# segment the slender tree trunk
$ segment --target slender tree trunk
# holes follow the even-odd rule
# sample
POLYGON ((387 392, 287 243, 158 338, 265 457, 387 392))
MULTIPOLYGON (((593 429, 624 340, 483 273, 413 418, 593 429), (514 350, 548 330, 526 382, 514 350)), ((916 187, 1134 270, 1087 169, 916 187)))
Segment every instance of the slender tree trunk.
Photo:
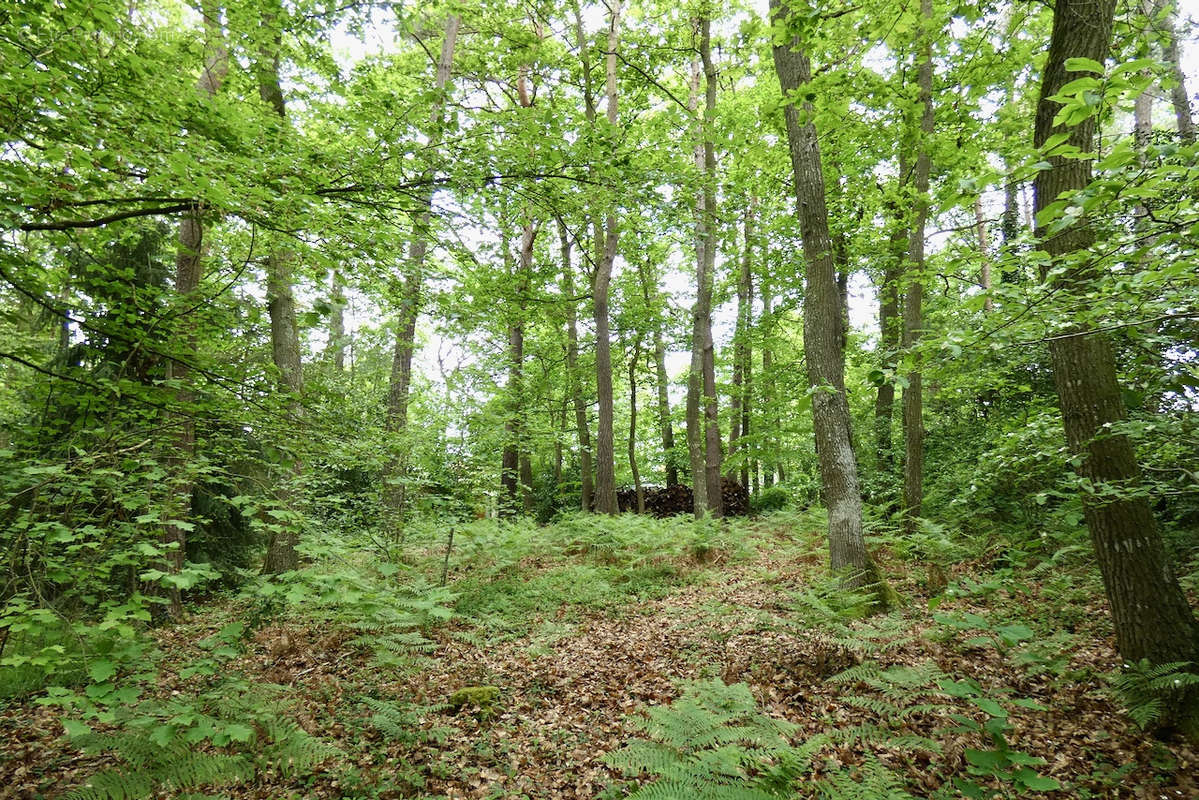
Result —
POLYGON ((593 492, 590 437, 586 405, 584 401, 578 366, 578 340, 577 305, 569 235, 564 223, 560 222, 559 227, 563 267, 563 292, 567 299, 567 366, 571 395, 575 416, 580 464, 581 504, 583 512, 592 510, 593 492))
MULTIPOLYGON (((1091 489, 1083 493, 1084 510, 1113 617, 1119 651, 1127 661, 1149 660, 1155 664, 1199 659, 1199 627, 1172 572, 1141 478, 1132 443, 1126 436, 1108 430, 1126 417, 1112 347, 1106 335, 1080 325, 1049 343, 1067 443, 1083 460, 1077 471, 1091 489)), ((1056 0, 1051 40, 1036 115, 1034 143, 1038 147, 1063 128, 1052 123, 1060 106, 1051 99, 1070 80, 1083 75, 1066 71, 1069 58, 1087 58, 1103 63, 1108 53, 1116 0, 1056 0)), ((1043 229, 1037 231, 1043 249, 1067 268, 1053 282, 1067 300, 1087 295, 1097 279, 1097 268, 1088 256, 1097 236, 1089 221, 1085 218, 1052 235, 1043 229)), ((1034 188, 1038 213, 1066 192, 1082 190, 1091 182, 1090 160, 1050 157, 1050 168, 1037 173, 1034 188)), ((1096 119, 1091 117, 1068 130, 1068 142, 1084 154, 1092 150, 1096 119)))
MULTIPOLYGON (((809 121, 801 125, 797 104, 788 102, 784 110, 806 269, 803 334, 809 382, 812 390, 814 428, 824 496, 828 505, 830 560, 832 569, 841 575, 845 585, 856 588, 879 583, 878 572, 866 550, 862 526, 862 508, 839 341, 841 312, 827 215, 824 180, 816 129, 810 120, 813 113, 810 102, 803 105, 809 121)), ((783 93, 792 99, 811 81, 809 59, 792 36, 773 46, 774 61, 783 93)), ((790 11, 786 0, 769 0, 772 21, 789 26, 790 11)))
POLYGON ((918 133, 914 137, 916 157, 913 175, 914 209, 909 245, 907 291, 904 300, 903 346, 912 354, 914 366, 908 376, 908 384, 903 393, 903 420, 905 436, 904 488, 904 528, 909 537, 917 532, 917 519, 922 515, 924 448, 922 374, 919 354, 914 352, 923 329, 923 275, 925 252, 925 225, 929 202, 928 194, 930 165, 929 144, 933 131, 932 82, 932 0, 921 0, 922 42, 923 57, 917 75, 921 113, 918 133))
MULTIPOLYGON (((753 325, 753 289, 751 265, 749 261, 752 253, 747 252, 743 272, 747 302, 745 317, 745 336, 743 342, 743 377, 741 411, 741 437, 751 442, 751 419, 752 415, 754 382, 752 337, 753 325)), ((756 494, 757 472, 756 465, 752 458, 752 446, 744 457, 740 472, 740 481, 743 486, 749 487, 751 473, 754 481, 754 490, 756 494)), ((749 238, 747 234, 747 251, 749 246, 749 238)))
POLYGON ((560 420, 556 425, 557 436, 555 436, 553 478, 556 497, 561 486, 563 476, 564 454, 563 440, 568 430, 568 409, 570 402, 569 394, 564 393, 560 414, 560 420))
MULTIPOLYGON (((407 444, 403 438, 407 430, 416 326, 423 298, 424 264, 427 255, 432 217, 432 188, 418 195, 419 210, 414 219, 407 257, 405 261, 399 313, 386 408, 386 430, 397 435, 397 452, 388 469, 388 488, 385 492, 385 503, 397 519, 402 516, 406 502, 407 444)), ((449 83, 457 37, 461 22, 460 15, 450 15, 447 20, 434 80, 436 95, 430 115, 430 147, 435 148, 439 142, 445 103, 445 90, 449 83)), ((425 170, 424 177, 429 180, 434 172, 425 170)))
MULTIPOLYGON (((508 330, 509 358, 509 374, 507 391, 509 407, 505 428, 505 444, 502 452, 501 481, 505 496, 506 514, 512 516, 519 510, 530 511, 532 506, 531 486, 532 482, 531 467, 528 457, 526 440, 524 382, 523 376, 526 305, 525 301, 533 259, 534 247, 538 227, 535 221, 530 219, 524 225, 521 238, 516 286, 517 300, 517 318, 510 322, 508 330)), ((511 257, 505 249, 505 258, 510 261, 511 257)))
MULTIPOLYGON (((287 398, 285 406, 290 416, 297 417, 301 414, 300 398, 303 390, 302 364, 293 286, 296 255, 291 249, 273 242, 267 258, 267 300, 271 334, 273 359, 280 376, 279 389, 287 398)), ((280 77, 281 32, 278 27, 278 5, 275 10, 263 13, 262 26, 266 43, 261 47, 256 67, 260 98, 273 109, 278 118, 279 135, 283 137, 288 121, 280 77)), ((299 533, 288 524, 271 536, 263 569, 264 573, 275 574, 295 569, 298 565, 297 543, 299 533)), ((292 464, 293 473, 299 477, 304 467, 298 456, 292 464)))
MULTIPOLYGON (((705 460, 705 436, 702 415, 703 403, 702 399, 704 362, 703 357, 704 340, 702 323, 703 313, 704 280, 707 261, 706 250, 708 239, 707 234, 706 193, 701 190, 696 193, 695 210, 695 235, 697 299, 692 312, 692 349, 687 388, 686 409, 686 431, 693 492, 694 514, 699 518, 708 507, 708 499, 705 460)), ((688 109, 697 116, 702 67, 700 60, 696 59, 692 64, 688 109)), ((694 151, 697 172, 702 176, 704 169, 704 151, 701 133, 696 139, 694 151)))
POLYGON ((991 295, 992 285, 992 273, 985 217, 983 212, 982 199, 980 194, 975 200, 974 208, 975 212, 975 219, 980 259, 980 285, 984 293, 984 311, 989 313, 993 311, 994 305, 991 295))
MULTIPOLYGON (((878 384, 875 406, 875 435, 876 467, 880 472, 890 474, 894 467, 893 427, 895 388, 893 377, 897 364, 902 325, 899 309, 899 283, 907 253, 908 236, 901 204, 898 200, 892 206, 895 219, 889 242, 888 252, 884 262, 882 280, 879 289, 880 367, 884 372, 884 379, 878 384)), ((900 153, 899 193, 904 192, 909 173, 906 154, 900 153)))
POLYGON ((710 35, 710 19, 705 16, 700 19, 700 54, 705 81, 705 111, 702 122, 703 182, 702 236, 704 240, 702 251, 702 271, 699 277, 699 293, 697 321, 702 348, 701 367, 702 375, 704 435, 704 477, 706 484, 706 510, 715 517, 723 517, 721 455, 721 437, 719 428, 717 391, 715 381, 714 348, 711 320, 711 310, 717 241, 715 184, 716 170, 714 135, 710 127, 714 119, 716 98, 716 73, 711 56, 710 35))
MULTIPOLYGON (((614 404, 608 300, 614 262, 617 254, 619 241, 619 227, 615 208, 610 208, 605 219, 602 253, 597 265, 593 288, 596 335, 596 368, 598 404, 596 484, 596 510, 601 513, 616 514, 618 510, 615 481, 614 429, 614 404)), ((611 0, 606 63, 606 114, 608 122, 613 130, 619 125, 617 62, 621 16, 621 0, 611 0)))
MULTIPOLYGON (((204 239, 203 210, 198 204, 183 215, 179 227, 175 266, 175 289, 183 303, 189 303, 198 291, 203 272, 204 239)), ((185 523, 192 518, 192 498, 195 487, 192 479, 183 475, 195 457, 196 438, 194 418, 181 413, 176 422, 177 432, 167 466, 174 477, 171 505, 174 518, 185 523)), ((205 0, 201 6, 204 35, 204 65, 197 82, 197 92, 202 98, 211 99, 218 93, 228 72, 228 51, 225 45, 220 20, 220 7, 215 1, 205 0)), ((187 533, 183 526, 167 523, 163 535, 163 542, 167 549, 165 573, 176 575, 180 573, 185 562, 187 533)), ((168 363, 168 378, 179 382, 178 399, 181 406, 189 405, 194 399, 187 363, 173 360, 168 363)), ((168 590, 168 615, 177 620, 182 614, 181 592, 175 586, 168 590)), ((183 323, 183 350, 190 353, 196 350, 195 328, 185 319, 183 323)), ((60 340, 65 350, 70 340, 69 322, 64 319, 60 340)))
MULTIPOLYGON (((752 320, 752 259, 753 207, 747 203, 744 216, 744 250, 741 261, 737 292, 737 317, 734 338, 733 368, 729 444, 728 451, 731 463, 735 463, 733 457, 738 451, 738 439, 749 436, 750 414, 749 390, 752 380, 751 351, 749 345, 752 320)), ((742 455, 739 467, 729 468, 729 478, 739 477, 742 486, 749 486, 749 455, 742 455)))
POLYGON ((639 261, 639 275, 645 307, 654 315, 653 326, 654 351, 658 418, 665 464, 665 473, 666 485, 670 486, 678 484, 678 473, 674 458, 674 436, 670 410, 668 389, 669 379, 667 372, 665 359, 666 351, 662 328, 663 324, 658 288, 656 284, 651 288, 650 264, 646 258, 639 261))
POLYGON ((1173 85, 1170 90, 1171 100, 1175 114, 1177 128, 1180 138, 1184 144, 1195 143, 1196 132, 1190 100, 1186 84, 1186 77, 1181 65, 1179 45, 1174 18, 1176 11, 1175 5, 1167 0, 1153 0, 1145 4, 1145 11, 1150 20, 1151 27, 1160 37, 1162 52, 1162 58, 1170 71, 1173 85))
POLYGON ((770 338, 773 333, 773 301, 770 285, 764 277, 762 284, 762 371, 761 405, 762 411, 773 431, 773 436, 762 438, 763 451, 774 454, 774 463, 763 463, 763 484, 766 488, 773 486, 776 471, 780 482, 786 480, 780 455, 781 447, 781 419, 777 412, 777 398, 772 388, 774 379, 773 370, 773 352, 770 346, 770 338))
POLYGON ((628 367, 630 410, 630 417, 627 452, 635 489, 636 507, 637 514, 645 514, 645 498, 636 457, 637 392, 636 368, 641 354, 641 342, 638 334, 634 334, 636 338, 628 367))
POLYGON ((344 309, 345 299, 340 272, 335 269, 331 271, 330 281, 331 309, 329 339, 326 350, 332 354, 332 361, 335 369, 338 374, 344 371, 345 367, 346 338, 344 309))

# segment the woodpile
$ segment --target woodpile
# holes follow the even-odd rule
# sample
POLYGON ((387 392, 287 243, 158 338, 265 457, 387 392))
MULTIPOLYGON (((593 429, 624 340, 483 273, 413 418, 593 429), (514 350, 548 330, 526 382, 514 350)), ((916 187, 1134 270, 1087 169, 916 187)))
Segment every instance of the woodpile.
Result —
MULTIPOLYGON (((643 487, 645 502, 645 513, 661 518, 677 515, 693 513, 694 507, 693 493, 690 487, 683 485, 674 485, 665 487, 651 486, 643 487)), ((722 497, 725 516, 745 516, 749 514, 749 495, 747 489, 735 480, 725 477, 722 481, 722 497)), ((636 491, 630 487, 618 491, 617 495, 619 511, 624 512, 633 512, 637 510, 636 491)))

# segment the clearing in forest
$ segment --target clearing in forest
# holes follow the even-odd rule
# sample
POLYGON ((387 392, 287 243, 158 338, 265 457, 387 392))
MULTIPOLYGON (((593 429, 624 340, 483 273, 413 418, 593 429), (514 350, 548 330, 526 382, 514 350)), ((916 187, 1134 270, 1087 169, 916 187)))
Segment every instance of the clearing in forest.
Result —
POLYGON ((1107 619, 1085 565, 1066 564, 1016 573, 983 554, 950 567, 947 588, 930 603, 926 568, 888 547, 885 529, 874 542, 905 604, 887 615, 864 616, 858 598, 838 591, 826 576, 820 519, 783 512, 754 521, 720 523, 638 518, 571 518, 546 528, 481 522, 459 529, 447 563, 438 530, 414 533, 403 568, 351 565, 331 575, 328 564, 281 590, 216 600, 191 622, 158 632, 159 672, 141 700, 141 717, 95 726, 94 736, 120 733, 84 754, 60 736, 59 712, 35 703, 8 706, 0 719, 5 780, 0 797, 105 796, 95 787, 150 782, 158 796, 177 796, 185 781, 139 763, 130 736, 154 740, 155 725, 182 725, 178 707, 233 728, 226 716, 244 702, 244 733, 218 748, 210 737, 197 752, 237 757, 240 771, 186 788, 213 796, 244 798, 617 798, 632 795, 664 772, 655 797, 689 785, 699 798, 735 787, 753 797, 953 797, 994 790, 1016 797, 1057 789, 1072 797, 1191 797, 1194 750, 1144 736, 1123 714, 1105 677, 1117 664, 1107 619), (274 730, 264 709, 300 733, 274 730), (434 587, 446 567, 449 595, 434 587))

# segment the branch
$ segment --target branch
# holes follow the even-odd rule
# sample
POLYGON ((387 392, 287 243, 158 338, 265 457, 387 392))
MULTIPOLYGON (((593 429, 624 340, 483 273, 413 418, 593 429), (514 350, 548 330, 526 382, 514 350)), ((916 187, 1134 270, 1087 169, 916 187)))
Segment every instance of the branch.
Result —
POLYGON ((99 218, 83 220, 63 220, 51 222, 33 223, 25 223, 18 226, 19 231, 37 231, 41 230, 58 231, 101 227, 111 223, 131 218, 180 213, 194 207, 195 203, 190 201, 173 205, 139 209, 122 212, 99 218))

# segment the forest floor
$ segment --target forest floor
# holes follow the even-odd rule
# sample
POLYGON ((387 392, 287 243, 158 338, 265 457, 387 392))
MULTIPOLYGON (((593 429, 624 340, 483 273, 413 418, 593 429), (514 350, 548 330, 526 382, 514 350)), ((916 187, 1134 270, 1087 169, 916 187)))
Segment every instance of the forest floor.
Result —
MULTIPOLYGON (((890 735, 837 738, 820 748, 798 797, 817 797, 829 776, 855 777, 863 762, 879 763, 904 780, 911 796, 927 796, 968 771, 967 753, 987 749, 983 733, 952 727, 951 711, 984 723, 1001 705, 1006 747, 1037 760, 1036 772, 1061 784, 1049 797, 1193 798, 1199 795, 1196 750, 1178 742, 1160 742, 1139 731, 1119 709, 1104 678, 1117 664, 1103 602, 1093 583, 1065 589, 1058 572, 988 583, 985 563, 959 563, 948 577, 956 592, 931 611, 924 573, 880 547, 879 556, 906 604, 887 616, 820 622, 811 610, 825 608, 811 587, 826 585, 822 531, 813 517, 779 515, 730 527, 721 540, 640 553, 635 564, 591 541, 547 551, 527 548, 505 564, 481 567, 485 546, 454 559, 449 579, 458 596, 456 616, 425 631, 431 645, 404 665, 385 665, 361 647, 351 646, 354 631, 292 614, 257 627, 225 670, 239 672, 251 683, 276 684, 293 720, 341 751, 302 775, 268 770, 212 796, 240 798, 618 798, 636 785, 601 760, 639 735, 633 722, 645 707, 671 703, 687 680, 710 678, 747 683, 765 714, 797 724, 796 741, 827 732, 879 727, 890 735), (903 716, 881 707, 929 696, 917 686, 898 699, 868 680, 829 680, 846 669, 867 661, 972 682, 978 692, 938 700, 945 708, 903 716), (499 696, 484 708, 446 706, 452 692, 467 686, 496 686, 499 696), (901 743, 899 733, 935 738, 941 752, 901 743)), ((88 775, 115 763, 109 755, 82 755, 64 740, 58 710, 28 702, 0 707, 0 798, 57 798, 86 783, 88 775)), ((164 656, 157 688, 164 694, 191 692, 196 680, 179 677, 180 667, 195 658, 195 644, 246 612, 236 601, 199 606, 186 623, 156 632, 164 656)), ((442 555, 431 541, 416 562, 434 570, 442 555)), ((974 779, 1018 797, 1020 787, 991 776, 974 779)))

